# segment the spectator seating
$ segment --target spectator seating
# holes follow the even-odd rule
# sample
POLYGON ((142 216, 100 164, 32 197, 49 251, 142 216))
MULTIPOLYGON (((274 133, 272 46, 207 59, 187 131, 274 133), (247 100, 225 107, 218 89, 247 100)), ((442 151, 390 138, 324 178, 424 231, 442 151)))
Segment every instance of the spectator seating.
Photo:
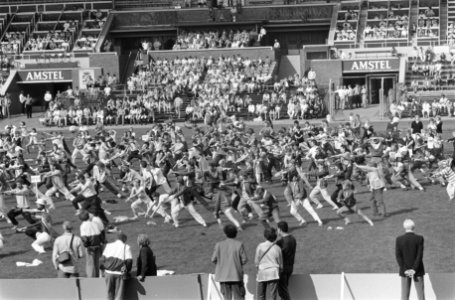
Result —
POLYGON ((435 54, 431 48, 424 50, 420 47, 416 57, 409 57, 406 75, 406 84, 409 90, 415 93, 419 91, 429 91, 454 89, 455 81, 455 56, 451 52, 435 54))
POLYGON ((434 41, 439 40, 439 17, 440 13, 439 6, 439 0, 423 0, 419 2, 419 12, 417 24, 417 38, 421 40, 429 40, 434 41))
POLYGON ((455 45, 455 2, 451 1, 448 1, 448 19, 447 38, 448 44, 452 46, 455 45))
POLYGON ((338 12, 337 21, 337 26, 334 39, 335 45, 339 46, 341 45, 354 43, 356 42, 358 25, 359 25, 359 21, 360 1, 353 1, 351 2, 342 2, 340 8, 338 12))
POLYGON ((408 41, 409 29, 409 18, 410 16, 409 1, 370 1, 368 9, 367 22, 363 32, 364 35, 365 45, 374 44, 390 41, 406 43, 408 41))
POLYGON ((189 49, 198 49, 221 48, 241 48, 250 46, 252 41, 250 32, 251 30, 234 31, 234 30, 228 31, 225 30, 221 31, 199 31, 195 32, 191 31, 183 31, 178 34, 176 42, 172 48, 176 50, 189 49))

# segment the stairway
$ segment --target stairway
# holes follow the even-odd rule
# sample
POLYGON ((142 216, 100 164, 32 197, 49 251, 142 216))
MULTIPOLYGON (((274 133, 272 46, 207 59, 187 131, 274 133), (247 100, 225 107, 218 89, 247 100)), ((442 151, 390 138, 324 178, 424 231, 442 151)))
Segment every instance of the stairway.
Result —
POLYGON ((368 14, 368 0, 363 0, 360 5, 359 18, 357 26, 357 30, 356 43, 360 48, 364 47, 364 30, 366 26, 368 14))
POLYGON ((440 43, 444 45, 447 40, 447 36, 448 20, 448 0, 440 0, 440 43))
POLYGON ((411 0, 410 7, 409 27, 409 35, 408 33, 409 42, 412 42, 414 38, 417 38, 416 32, 413 32, 413 27, 414 23, 417 27, 418 16, 419 10, 419 1, 417 0, 411 0))

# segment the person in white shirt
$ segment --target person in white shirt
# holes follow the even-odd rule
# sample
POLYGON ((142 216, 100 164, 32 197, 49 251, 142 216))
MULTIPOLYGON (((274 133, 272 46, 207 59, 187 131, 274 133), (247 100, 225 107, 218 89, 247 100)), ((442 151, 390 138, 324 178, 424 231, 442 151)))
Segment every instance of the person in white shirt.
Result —
POLYGON ((431 107, 429 103, 427 102, 429 101, 425 101, 422 105, 422 115, 423 117, 427 117, 428 118, 430 113, 431 107))
POLYGON ((62 226, 65 232, 55 240, 53 248, 52 259, 54 266, 58 273, 58 278, 63 278, 78 277, 79 275, 77 264, 78 260, 83 257, 82 242, 81 238, 72 233, 73 227, 70 221, 64 221, 62 226), (63 253, 69 253, 69 260, 62 261, 63 253))
POLYGON ((53 100, 52 93, 51 95, 50 91, 46 91, 46 92, 44 96, 44 106, 45 106, 44 108, 46 111, 49 107, 49 103, 53 100))
POLYGON ((101 185, 105 187, 115 195, 119 198, 123 197, 122 196, 122 195, 117 187, 113 184, 111 182, 109 179, 110 173, 108 169, 106 167, 104 163, 99 161, 95 166, 94 164, 92 171, 93 177, 99 185, 101 185))
POLYGON ((25 108, 26 96, 25 96, 23 91, 22 90, 19 96, 19 102, 21 103, 22 109, 22 114, 25 114, 25 108))
POLYGON ((28 199, 28 195, 31 193, 28 187, 24 184, 22 179, 18 179, 16 183, 16 187, 10 190, 2 192, 5 194, 14 195, 16 196, 16 204, 14 208, 10 210, 7 214, 8 219, 9 219, 13 226, 12 230, 16 230, 19 223, 16 219, 17 216, 22 215, 27 221, 30 225, 36 221, 31 217, 31 213, 24 211, 24 209, 28 209, 30 207, 28 199))

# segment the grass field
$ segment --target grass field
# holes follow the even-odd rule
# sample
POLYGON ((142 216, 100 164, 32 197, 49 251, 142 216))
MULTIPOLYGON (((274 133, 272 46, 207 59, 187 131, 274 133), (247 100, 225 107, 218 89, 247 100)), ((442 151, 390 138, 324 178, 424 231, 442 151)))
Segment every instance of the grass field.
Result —
MULTIPOLYGON (((384 195, 389 217, 382 219, 373 219, 375 226, 371 227, 358 216, 351 216, 353 223, 341 230, 328 230, 328 227, 344 226, 344 222, 327 206, 317 211, 325 224, 321 229, 305 211, 301 211, 302 216, 311 223, 305 228, 297 227, 297 222, 290 214, 282 193, 283 189, 279 182, 266 186, 278 197, 281 217, 290 224, 293 235, 297 238, 298 244, 294 273, 337 273, 341 272, 368 273, 392 273, 397 271, 394 253, 395 236, 402 234, 402 223, 405 218, 413 218, 417 225, 416 231, 425 236, 425 246, 424 261, 427 272, 455 272, 454 251, 455 247, 453 233, 455 226, 455 203, 449 203, 445 189, 439 185, 430 185, 422 180, 427 192, 414 191, 388 190, 384 195)), ((146 233, 151 237, 153 250, 157 258, 157 264, 160 269, 174 270, 178 274, 205 272, 213 272, 214 268, 210 261, 213 248, 217 241, 224 239, 224 235, 217 225, 214 217, 201 206, 197 204, 196 209, 200 212, 209 224, 209 228, 204 228, 195 222, 186 211, 181 211, 181 228, 176 229, 172 225, 164 224, 160 216, 156 219, 158 226, 146 226, 146 220, 142 219, 118 226, 128 235, 128 243, 132 246, 133 256, 138 254, 136 238, 139 233, 146 233)), ((35 278, 56 276, 51 260, 51 248, 47 248, 47 253, 39 255, 30 248, 32 240, 23 234, 14 233, 4 220, 0 225, 0 231, 6 239, 5 249, 0 250, 0 278, 35 278), (33 268, 16 267, 16 261, 30 262, 35 258, 42 260, 43 264, 33 268)), ((254 219, 238 237, 245 244, 249 260, 245 272, 254 273, 255 268, 253 262, 256 244, 263 241, 262 235, 263 227, 254 219)), ((57 231, 62 232, 61 225, 64 220, 74 220, 75 229, 79 227, 80 222, 74 214, 74 209, 68 201, 57 200, 53 218, 57 231)), ((106 208, 112 212, 112 216, 132 216, 129 206, 122 200, 117 204, 107 204, 106 208)), ((366 214, 371 216, 368 189, 356 184, 359 193, 356 198, 366 214)), ((446 138, 454 128, 455 122, 445 122, 446 138)), ((104 200, 115 198, 111 193, 103 192, 100 197, 104 200)), ((8 206, 12 206, 16 200, 10 197, 6 201, 8 206)), ((138 137, 147 130, 144 127, 136 130, 138 137)), ((84 276, 83 259, 80 263, 81 276, 84 276)), ((375 128, 379 130, 386 126, 377 124, 375 128)), ((402 127, 408 127, 410 122, 403 122, 402 127)), ((25 225, 25 221, 19 217, 20 225, 25 225)), ((333 181, 329 186, 329 191, 334 189, 333 181)), ((186 137, 192 133, 186 129, 186 137)), ((113 236, 108 234, 108 239, 112 240, 113 236)), ((445 145, 451 151, 451 145, 445 145)), ((120 135, 123 130, 117 130, 120 135)))

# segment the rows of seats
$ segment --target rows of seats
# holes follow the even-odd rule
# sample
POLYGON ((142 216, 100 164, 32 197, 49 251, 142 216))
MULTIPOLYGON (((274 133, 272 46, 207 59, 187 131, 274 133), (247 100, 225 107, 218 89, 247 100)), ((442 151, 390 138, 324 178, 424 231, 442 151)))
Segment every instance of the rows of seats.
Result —
POLYGON ((367 45, 372 42, 376 43, 379 41, 388 41, 407 42, 409 33, 409 25, 410 9, 408 0, 400 0, 396 1, 392 0, 390 1, 370 1, 368 4, 368 9, 367 22, 363 33, 366 46, 367 45))
POLYGON ((451 45, 455 44, 455 2, 453 1, 448 1, 448 22, 447 35, 447 39, 450 45, 451 45))
POLYGON ((439 40, 439 33, 440 29, 439 24, 439 17, 440 13, 439 0, 420 0, 419 3, 419 10, 417 26, 416 31, 418 39, 439 40))
POLYGON ((360 5, 360 1, 350 1, 348 2, 342 2, 337 17, 337 26, 335 34, 335 45, 351 44, 356 42, 357 32, 359 19, 360 5))

